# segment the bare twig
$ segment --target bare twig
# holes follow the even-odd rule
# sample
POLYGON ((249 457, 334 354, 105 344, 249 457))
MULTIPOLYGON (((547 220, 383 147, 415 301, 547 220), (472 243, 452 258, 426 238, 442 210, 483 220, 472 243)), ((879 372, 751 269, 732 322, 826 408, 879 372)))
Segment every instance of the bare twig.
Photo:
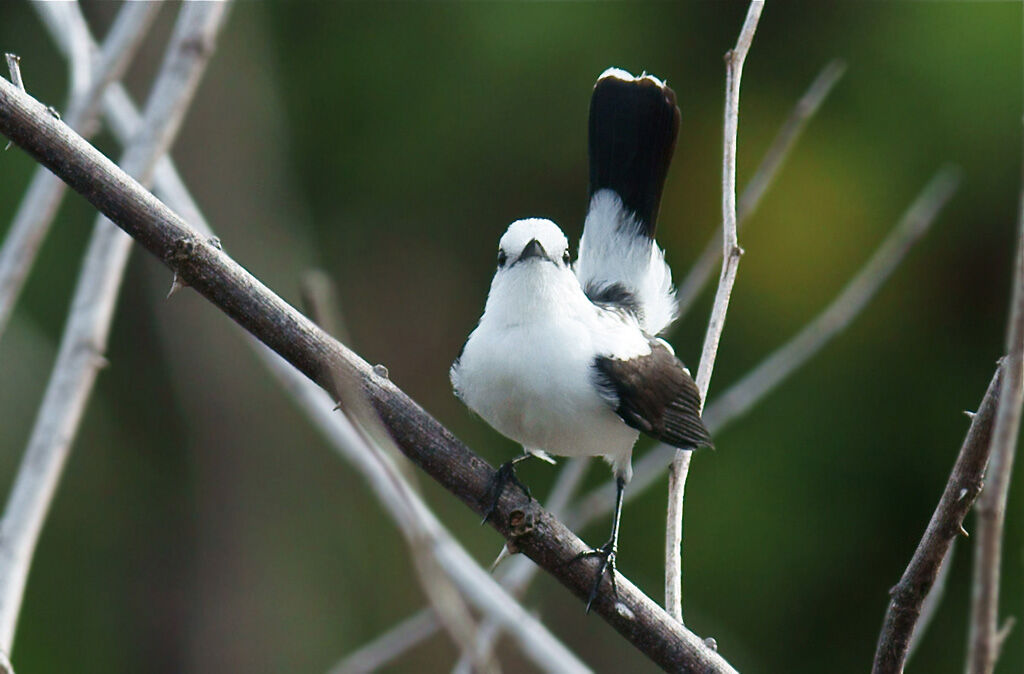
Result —
POLYGON ((1024 163, 1022 173, 1016 255, 1011 286, 1011 300, 1006 332, 1006 349, 1004 381, 991 440, 991 455, 986 475, 986 488, 978 499, 971 617, 966 670, 969 674, 989 674, 994 670, 999 654, 1002 638, 998 623, 1000 570, 1007 500, 1021 418, 1021 409, 1024 398, 1024 273, 1024 163))
MULTIPOLYGON (((753 39, 764 5, 763 0, 752 0, 735 47, 726 54, 726 93, 724 117, 723 160, 723 261, 719 284, 708 325, 696 378, 696 383, 702 401, 706 400, 715 360, 742 251, 738 245, 736 215, 736 151, 739 109, 739 92, 743 65, 753 39)), ((681 556, 683 500, 686 481, 692 450, 679 450, 670 468, 666 534, 665 604, 669 615, 682 622, 682 560, 681 556)))
POLYGON ((343 343, 352 344, 345 322, 339 307, 339 302, 334 282, 326 271, 319 269, 311 269, 302 276, 300 290, 304 306, 312 319, 326 331, 333 335, 343 343))
POLYGON ((20 57, 13 53, 8 53, 5 53, 6 62, 11 76, 11 80, 13 84, 23 91, 26 91, 23 80, 20 68, 20 57))
POLYGON ((847 327, 854 317, 858 315, 899 265, 908 251, 927 229, 955 192, 960 180, 959 168, 948 166, 940 170, 929 182, 904 214, 896 227, 870 259, 849 282, 828 308, 809 323, 790 341, 773 353, 705 409, 705 423, 719 425, 722 418, 729 419, 745 414, 753 404, 805 361, 814 356, 833 337, 847 327))
POLYGON ((328 674, 370 674, 377 671, 409 650, 437 633, 439 624, 432 610, 424 608, 396 625, 386 633, 366 644, 346 657, 329 670, 328 674))
MULTIPOLYGON (((265 357, 277 359, 277 368, 306 388, 306 398, 311 406, 318 399, 317 409, 307 409, 307 414, 313 416, 319 411, 325 423, 332 422, 337 428, 330 435, 345 457, 362 469, 378 498, 398 525, 408 545, 410 557, 421 587, 440 622, 461 652, 470 659, 475 670, 483 674, 500 674, 500 669, 492 658, 478 655, 475 646, 478 627, 452 576, 465 573, 466 569, 448 564, 437 552, 440 545, 457 545, 442 528, 392 461, 392 456, 400 457, 400 453, 359 391, 357 383, 342 376, 338 377, 337 389, 343 393, 341 407, 344 416, 334 415, 332 401, 323 391, 263 346, 265 357)), ((539 630, 550 650, 538 654, 539 663, 554 668, 547 671, 588 671, 540 625, 534 631, 539 630)), ((486 590, 501 591, 487 586, 486 590)))
MULTIPOLYGON (((384 634, 347 656, 332 669, 330 674, 355 674, 359 672, 369 671, 364 663, 373 663, 372 669, 377 669, 399 657, 409 650, 437 633, 440 625, 433 612, 427 607, 394 626, 384 634)), ((552 514, 560 517, 583 477, 588 462, 587 458, 575 458, 568 461, 565 467, 559 474, 546 503, 552 514)), ((516 556, 500 567, 497 573, 498 582, 514 597, 520 598, 540 567, 524 556, 516 556)), ((477 643, 478 652, 488 653, 493 649, 495 640, 500 636, 500 623, 489 619, 482 624, 478 634, 477 643)), ((463 657, 457 665, 457 669, 468 661, 463 657)))
MULTIPOLYGON (((103 359, 120 283, 132 240, 102 217, 97 222, 80 277, 52 375, 0 525, 0 649, 11 650, 25 584, 35 546, 93 384, 103 359)), ((184 6, 148 104, 141 132, 127 151, 123 160, 126 169, 148 181, 155 159, 166 151, 178 129, 212 49, 212 41, 225 13, 226 4, 208 3, 184 6)))
POLYGON ((302 406, 304 410, 348 461, 362 473, 378 498, 411 539, 429 547, 439 564, 468 599, 514 634, 522 650, 542 670, 550 672, 588 672, 588 668, 555 639, 488 575, 469 556, 452 538, 393 466, 383 452, 371 453, 359 445, 359 436, 343 416, 332 412, 333 402, 325 393, 274 353, 264 348, 260 354, 284 386, 302 406))
MULTIPOLYGON (((799 100, 779 130, 738 200, 736 209, 737 229, 742 228, 749 217, 753 214, 784 161, 809 121, 817 112, 823 102, 845 71, 845 62, 840 59, 834 59, 825 65, 799 100)), ((676 293, 679 316, 686 314, 712 276, 715 266, 722 254, 722 228, 717 228, 679 286, 676 293)))
POLYGON ((898 584, 890 590, 890 601, 878 642, 872 674, 888 674, 902 672, 907 656, 910 642, 921 613, 922 605, 934 583, 952 542, 960 533, 963 520, 981 489, 984 470, 989 459, 990 443, 996 411, 1005 385, 1006 370, 1004 362, 996 370, 979 407, 973 418, 939 502, 927 526, 926 530, 898 584))
POLYGON ((86 23, 76 22, 74 16, 77 9, 77 0, 66 3, 55 3, 61 5, 56 9, 57 15, 57 20, 62 26, 61 30, 67 34, 69 42, 69 58, 68 58, 71 100, 82 97, 88 89, 93 60, 93 51, 86 23))
MULTIPOLYGON (((375 374, 370 366, 279 298, 86 142, 48 114, 41 104, 0 78, 0 131, 62 178, 214 304, 325 389, 333 390, 332 373, 349 368, 357 373, 365 393, 400 448, 416 464, 480 515, 488 485, 495 471, 389 381, 375 374)), ((594 601, 593 609, 641 651, 662 667, 678 671, 733 671, 720 655, 674 620, 625 578, 619 580, 617 601, 605 594, 594 601)), ((597 562, 567 563, 588 547, 536 502, 525 503, 515 492, 508 492, 500 499, 491 525, 582 599, 589 594, 597 562)))
MULTIPOLYGON (((41 245, 57 212, 66 187, 64 183, 43 167, 37 167, 0 250, 0 337, 4 332, 18 297, 41 245)), ((104 92, 110 83, 119 79, 130 62, 160 7, 160 2, 130 2, 121 9, 95 62, 88 87, 70 99, 66 123, 87 138, 92 135, 94 119, 104 92)), ((32 3, 50 22, 63 26, 68 25, 66 18, 78 6, 66 3, 32 3)), ((60 32, 69 41, 82 34, 82 28, 70 28, 60 32)), ((86 35, 86 52, 96 51, 91 39, 86 35)), ((83 42, 80 36, 75 43, 83 42)))
MULTIPOLYGON (((11 78, 12 83, 16 85, 21 91, 26 91, 24 85, 20 68, 20 57, 12 53, 5 53, 6 61, 11 78)), ((4 148, 5 151, 11 147, 12 143, 8 141, 4 148)))

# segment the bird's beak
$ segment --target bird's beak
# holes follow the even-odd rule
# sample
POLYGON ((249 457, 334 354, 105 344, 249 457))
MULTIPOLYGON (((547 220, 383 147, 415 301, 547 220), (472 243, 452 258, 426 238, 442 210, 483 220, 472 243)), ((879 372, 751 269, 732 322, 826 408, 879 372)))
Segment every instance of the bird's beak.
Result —
POLYGON ((546 251, 537 239, 533 239, 524 248, 517 261, 520 262, 532 258, 537 258, 546 259, 547 257, 546 251))

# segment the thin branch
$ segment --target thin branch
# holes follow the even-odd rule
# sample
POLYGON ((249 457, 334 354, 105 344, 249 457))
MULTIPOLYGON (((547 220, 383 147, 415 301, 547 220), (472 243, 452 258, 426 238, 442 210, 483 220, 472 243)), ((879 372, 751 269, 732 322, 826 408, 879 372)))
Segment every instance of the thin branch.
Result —
MULTIPOLYGON (((26 91, 23 81, 22 74, 20 68, 20 57, 13 53, 5 53, 6 61, 10 75, 11 82, 23 91, 26 91)), ((9 150, 12 144, 9 140, 4 147, 4 151, 9 150)))
MULTIPOLYGON (((796 104, 789 116, 780 128, 754 173, 741 194, 736 208, 737 228, 741 228, 756 210, 762 198, 809 121, 815 115, 826 98, 845 71, 846 65, 842 59, 834 59, 825 65, 796 104)), ((686 314, 710 279, 722 254, 722 228, 717 228, 679 286, 676 293, 679 317, 686 314)))
POLYGON ((322 269, 311 269, 301 276, 300 291, 303 304, 308 314, 319 326, 342 342, 348 344, 352 343, 346 324, 339 307, 339 302, 335 284, 330 275, 322 269))
MULTIPOLYGON (((102 363, 120 284, 132 240, 101 216, 97 223, 87 252, 56 361, 25 453, 0 524, 0 649, 9 652, 12 645, 25 586, 36 544, 99 368, 102 363)), ((183 6, 162 67, 149 100, 141 132, 125 154, 123 161, 125 169, 148 181, 156 158, 165 153, 178 129, 212 49, 212 40, 224 17, 226 5, 218 3, 198 3, 183 6)))
POLYGON ((1005 363, 1001 363, 997 368, 969 428, 941 497, 924 534, 898 584, 890 590, 890 601, 879 638, 872 670, 874 674, 888 674, 902 672, 911 640, 920 616, 923 604, 939 573, 940 568, 954 540, 961 532, 963 520, 981 490, 983 475, 989 457, 994 418, 1001 396, 1002 382, 1006 375, 1005 363))
POLYGON ((13 53, 8 53, 5 53, 6 62, 11 76, 11 80, 13 84, 23 91, 26 91, 23 80, 20 68, 20 57, 13 53))
POLYGON ((941 169, 929 182, 904 214, 895 228, 870 259, 848 283, 828 308, 809 323, 790 341, 772 354, 707 407, 704 417, 706 423, 720 425, 726 420, 742 415, 767 392, 814 355, 860 313, 899 265, 908 251, 925 232, 955 192, 960 182, 960 171, 957 167, 948 166, 941 169))
MULTIPOLYGON (((43 167, 37 167, 0 250, 0 337, 4 332, 14 307, 44 239, 57 212, 66 187, 64 183, 43 167)), ((122 7, 95 62, 88 87, 71 98, 65 122, 88 139, 95 129, 93 124, 102 97, 110 83, 119 79, 130 62, 160 7, 160 2, 129 2, 122 7)), ((73 9, 77 9, 77 4, 32 2, 40 14, 49 18, 48 22, 65 26, 73 9)), ((61 32, 69 41, 83 33, 79 27, 61 32)), ((86 35, 87 52, 92 53, 96 49, 90 37, 86 35)))
MULTIPOLYGON (((702 417, 713 435, 720 432, 759 402, 849 325, 864 308, 913 246, 935 221, 940 209, 949 196, 945 189, 951 189, 956 176, 954 169, 944 169, 928 184, 875 252, 836 298, 798 334, 755 367, 750 373, 711 401, 702 417)), ((625 497, 627 501, 643 492, 659 478, 675 454, 674 448, 662 443, 650 451, 634 465, 634 476, 625 497)), ((609 481, 587 493, 567 515, 566 522, 575 530, 598 518, 608 514, 615 491, 615 484, 609 481)))
MULTIPOLYGON (((354 674, 367 671, 365 663, 373 663, 373 669, 377 669, 400 657, 406 652, 436 634, 440 625, 433 612, 427 607, 397 624, 385 633, 346 657, 331 669, 330 674, 354 674)), ((551 492, 545 502, 554 517, 561 517, 584 475, 588 462, 587 458, 575 458, 568 461, 556 480, 551 492)), ((499 567, 496 576, 499 582, 513 597, 520 598, 540 568, 529 559, 522 556, 516 556, 499 567)), ((499 623, 488 619, 483 623, 478 634, 478 649, 485 653, 493 650, 494 643, 501 633, 499 623)), ((458 662, 457 668, 465 662, 464 658, 458 662)))
MULTIPOLYGON (((326 394, 287 363, 267 349, 259 349, 260 356, 323 433, 349 462, 362 473, 378 498, 401 526, 418 526, 437 560, 468 599, 479 609, 500 622, 502 626, 513 631, 522 650, 541 669, 551 672, 584 672, 589 670, 497 584, 454 540, 394 467, 387 468, 391 461, 382 452, 373 457, 353 447, 350 430, 333 410, 333 402, 326 394), (414 510, 412 514, 395 511, 402 508, 414 510)), ((353 368, 346 367, 343 371, 355 375, 353 368)))
MULTIPOLYGON (((753 39, 764 5, 764 0, 752 0, 735 47, 726 54, 726 94, 724 120, 722 195, 723 193, 723 261, 719 284, 708 325, 696 378, 696 383, 702 401, 706 400, 715 360, 742 251, 738 245, 736 209, 736 153, 739 107, 739 93, 743 65, 753 39)), ((670 616, 682 622, 682 524, 684 491, 692 450, 679 450, 670 469, 666 532, 665 604, 670 616)))
POLYGON ((72 100, 84 96, 88 88, 93 64, 93 51, 86 24, 75 21, 74 15, 77 10, 77 0, 72 2, 60 3, 57 9, 59 22, 63 25, 61 29, 68 35, 69 43, 69 59, 68 57, 70 87, 72 100))
POLYGON ((364 645, 346 657, 329 670, 328 674, 370 674, 379 670, 409 650, 437 633, 439 624, 432 610, 424 609, 402 621, 383 635, 364 645))
MULTIPOLYGON (((461 652, 470 658, 476 671, 482 674, 501 674, 495 660, 485 656, 476 657, 475 645, 478 627, 452 575, 471 573, 475 570, 449 565, 437 554, 440 545, 457 545, 441 526, 394 463, 401 454, 368 403, 364 400, 356 382, 339 374, 336 386, 342 394, 341 415, 335 414, 331 399, 319 388, 263 346, 264 358, 276 358, 276 369, 306 390, 294 396, 308 401, 307 407, 316 404, 316 409, 306 409, 309 416, 319 415, 324 423, 333 423, 336 427, 330 436, 343 455, 361 469, 377 496, 399 527, 409 547, 409 554, 420 585, 440 622, 461 652)), ((538 624, 529 636, 539 630, 549 648, 538 655, 540 664, 556 667, 555 671, 589 671, 538 624)), ((492 583, 481 591, 500 592, 492 583)))
POLYGON ((913 629, 907 651, 905 662, 909 662, 923 640, 929 626, 937 613, 945 593, 949 578, 956 547, 956 539, 954 539, 942 561, 931 589, 927 593, 920 609, 920 615, 913 629))
POLYGON ((1003 391, 997 411, 991 442, 991 456, 986 476, 986 488, 978 500, 976 524, 977 529, 972 596, 972 606, 966 670, 969 674, 989 674, 994 670, 1003 637, 998 622, 1000 571, 1007 501, 1024 399, 1024 279, 1024 162, 1022 172, 1016 255, 1011 286, 1011 300, 1006 332, 1006 352, 1003 391))
MULTIPOLYGON (((270 291, 224 253, 62 123, 50 117, 43 106, 4 80, 0 80, 0 131, 57 174, 200 293, 321 386, 334 394, 333 373, 348 370, 355 371, 367 396, 402 451, 435 480, 480 515, 493 468, 466 447, 406 395, 355 354, 336 341, 270 291)), ((721 672, 734 670, 720 657, 624 578, 619 580, 617 601, 605 593, 594 600, 593 609, 640 650, 663 668, 679 671, 721 672)), ((524 502, 517 493, 508 490, 500 500, 491 525, 571 590, 581 601, 589 594, 597 564, 588 560, 569 563, 588 546, 535 502, 524 502)))

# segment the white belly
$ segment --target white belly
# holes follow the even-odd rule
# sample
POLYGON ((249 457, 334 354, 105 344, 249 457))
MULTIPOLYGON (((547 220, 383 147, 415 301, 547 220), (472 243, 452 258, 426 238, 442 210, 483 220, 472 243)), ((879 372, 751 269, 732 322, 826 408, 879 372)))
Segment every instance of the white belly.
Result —
POLYGON ((625 424, 598 392, 594 384, 592 335, 580 322, 564 320, 488 331, 482 325, 470 336, 453 376, 453 383, 465 403, 498 431, 529 449, 540 449, 560 456, 604 456, 618 467, 626 469, 638 432, 625 424))

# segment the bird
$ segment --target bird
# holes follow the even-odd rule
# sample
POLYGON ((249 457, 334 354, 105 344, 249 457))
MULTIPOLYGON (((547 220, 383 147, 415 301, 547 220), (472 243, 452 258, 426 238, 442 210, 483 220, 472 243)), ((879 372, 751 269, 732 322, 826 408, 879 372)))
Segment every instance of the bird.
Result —
POLYGON ((551 456, 601 456, 610 464, 617 485, 615 511, 609 541, 576 557, 599 557, 598 572, 586 605, 589 614, 607 571, 616 597, 616 559, 624 490, 632 475, 631 455, 641 433, 684 450, 713 446, 701 416, 701 396, 689 371, 662 336, 678 314, 671 271, 655 238, 658 210, 681 121, 675 93, 663 80, 643 72, 639 77, 619 68, 609 68, 598 77, 591 96, 588 127, 589 201, 575 263, 565 233, 550 219, 530 218, 514 221, 499 239, 496 268, 482 315, 449 371, 455 396, 500 433, 522 445, 524 453, 498 468, 487 490, 484 523, 491 517, 506 486, 512 482, 530 499, 530 491, 515 475, 515 464, 532 456, 552 462, 551 456))

